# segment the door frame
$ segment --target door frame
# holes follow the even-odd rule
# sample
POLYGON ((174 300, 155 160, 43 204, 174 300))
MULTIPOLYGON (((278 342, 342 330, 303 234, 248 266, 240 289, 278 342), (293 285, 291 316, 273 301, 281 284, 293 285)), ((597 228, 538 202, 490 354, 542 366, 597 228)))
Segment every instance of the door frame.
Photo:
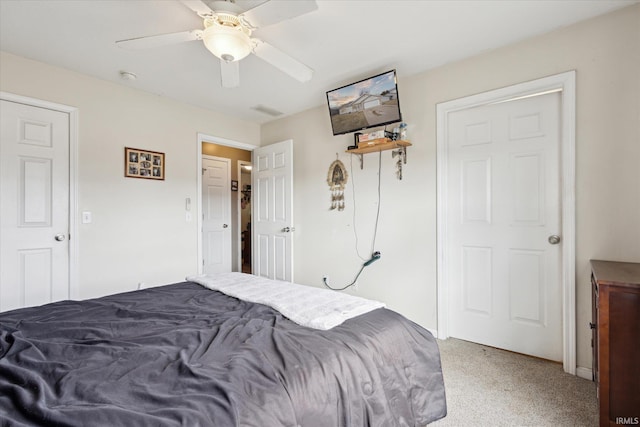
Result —
POLYGON ((196 158, 197 184, 197 213, 196 217, 197 229, 197 257, 196 261, 198 275, 203 273, 202 259, 203 257, 202 220, 202 174, 200 173, 202 166, 202 158, 203 160, 202 147, 202 143, 209 143, 231 147, 249 151, 255 150, 258 146, 237 141, 209 135, 202 133, 198 133, 196 140, 197 154, 196 158))
POLYGON ((437 165, 437 334, 439 339, 445 339, 449 337, 448 325, 449 313, 448 253, 448 218, 447 214, 448 184, 447 180, 448 168, 447 126, 449 114, 460 110, 554 92, 561 92, 560 120, 561 138, 560 142, 561 196, 561 234, 563 238, 561 261, 562 304, 563 367, 565 372, 576 375, 576 317, 575 288, 575 138, 576 116, 576 71, 572 70, 567 72, 482 93, 437 104, 436 109, 437 131, 436 159, 437 165))
POLYGON ((1 91, 0 92, 0 99, 8 101, 65 113, 69 115, 69 204, 68 208, 69 220, 69 272, 68 295, 70 299, 79 299, 78 266, 79 233, 77 220, 78 204, 78 139, 79 133, 78 128, 79 124, 78 120, 79 112, 79 108, 1 91))

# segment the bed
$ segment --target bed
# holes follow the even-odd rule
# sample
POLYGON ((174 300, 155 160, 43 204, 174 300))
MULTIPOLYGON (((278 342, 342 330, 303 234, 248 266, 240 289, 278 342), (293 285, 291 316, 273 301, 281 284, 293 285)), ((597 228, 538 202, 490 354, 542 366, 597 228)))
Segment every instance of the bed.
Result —
MULTIPOLYGON (((0 425, 93 426, 297 426, 301 427, 376 426, 423 426, 446 415, 445 392, 437 343, 429 332, 390 309, 379 307, 331 325, 316 328, 299 325, 269 305, 243 300, 202 283, 189 281, 82 301, 66 301, 0 313, 0 425)), ((222 282, 242 285, 259 279, 236 272, 222 282)), ((312 289, 306 286, 287 284, 292 289, 312 289)))

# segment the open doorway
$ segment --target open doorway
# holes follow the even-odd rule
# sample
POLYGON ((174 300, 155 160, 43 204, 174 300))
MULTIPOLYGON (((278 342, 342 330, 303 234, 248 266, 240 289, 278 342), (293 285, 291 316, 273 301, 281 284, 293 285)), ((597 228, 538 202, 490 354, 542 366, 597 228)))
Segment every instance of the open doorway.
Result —
POLYGON ((252 210, 251 201, 252 163, 240 160, 238 163, 239 201, 239 229, 240 235, 239 239, 240 243, 239 260, 242 272, 252 274, 252 249, 251 218, 252 210))
MULTIPOLYGON (((230 220, 228 226, 230 228, 231 242, 231 246, 230 253, 223 254, 231 259, 231 271, 237 272, 246 271, 243 267, 243 259, 242 255, 246 246, 242 236, 248 236, 249 243, 248 247, 249 251, 251 250, 250 239, 251 232, 242 234, 251 220, 251 207, 249 203, 245 209, 241 208, 246 197, 243 191, 245 185, 248 185, 249 192, 251 187, 251 178, 250 171, 246 182, 243 181, 242 173, 243 165, 251 166, 251 151, 202 140, 201 151, 202 156, 212 156, 218 158, 229 159, 231 169, 229 174, 230 182, 224 184, 230 189, 230 199, 228 205, 230 208, 230 220)), ((204 236, 200 236, 201 241, 205 241, 204 236)), ((250 265, 250 256, 249 259, 249 273, 251 272, 250 265)))

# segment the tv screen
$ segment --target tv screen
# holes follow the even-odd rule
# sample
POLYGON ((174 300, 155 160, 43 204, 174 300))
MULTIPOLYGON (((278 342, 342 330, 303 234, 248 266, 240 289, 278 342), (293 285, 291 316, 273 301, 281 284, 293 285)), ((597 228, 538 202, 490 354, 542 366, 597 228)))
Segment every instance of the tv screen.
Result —
POLYGON ((402 121, 396 79, 396 71, 392 70, 333 90, 327 92, 327 97, 332 127, 334 135, 344 134, 373 127, 385 125, 402 121))

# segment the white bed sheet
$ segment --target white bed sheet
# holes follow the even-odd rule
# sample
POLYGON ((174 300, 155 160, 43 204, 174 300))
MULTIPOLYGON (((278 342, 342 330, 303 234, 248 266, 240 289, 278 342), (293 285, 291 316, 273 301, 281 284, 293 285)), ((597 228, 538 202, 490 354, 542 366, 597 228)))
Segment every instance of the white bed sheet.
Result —
POLYGON ((246 301, 267 305, 277 310, 286 317, 300 325, 320 330, 328 330, 352 318, 379 308, 385 307, 384 303, 334 291, 287 282, 268 279, 248 274, 232 272, 213 275, 190 276, 185 279, 194 282, 203 286, 246 301))

